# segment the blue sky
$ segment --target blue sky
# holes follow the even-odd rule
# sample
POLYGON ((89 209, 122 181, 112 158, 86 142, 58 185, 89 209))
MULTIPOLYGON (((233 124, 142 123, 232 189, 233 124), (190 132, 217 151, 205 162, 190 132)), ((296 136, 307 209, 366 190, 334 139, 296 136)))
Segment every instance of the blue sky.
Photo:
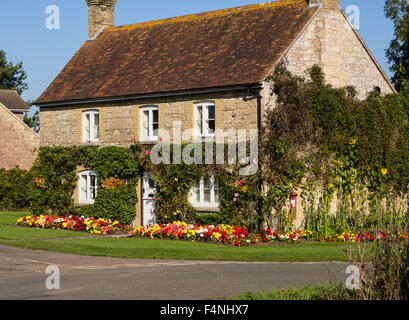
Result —
MULTIPOLYGON (((26 100, 33 100, 37 99, 85 41, 88 35, 87 7, 84 0, 1 0, 0 27, 0 49, 6 52, 8 60, 15 63, 21 61, 28 76, 29 90, 25 91, 22 96, 26 100), (47 18, 46 9, 49 5, 57 5, 60 10, 60 30, 47 30, 45 23, 47 18)), ((263 2, 255 0, 154 0, 147 1, 139 0, 118 0, 115 15, 115 25, 121 25, 213 10, 263 2)), ((385 55, 385 50, 393 36, 393 26, 384 16, 383 10, 384 0, 341 0, 341 5, 344 10, 350 5, 357 5, 360 9, 360 34, 386 73, 390 76, 389 67, 385 55)))

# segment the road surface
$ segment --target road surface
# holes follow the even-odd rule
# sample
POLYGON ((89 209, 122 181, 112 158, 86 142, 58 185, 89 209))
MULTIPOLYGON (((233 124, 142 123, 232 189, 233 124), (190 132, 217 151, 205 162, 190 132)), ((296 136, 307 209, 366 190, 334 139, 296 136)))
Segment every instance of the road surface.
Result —
POLYGON ((219 299, 246 292, 256 292, 275 288, 313 284, 323 284, 332 281, 346 281, 346 263, 290 263, 201 261, 134 259, 84 256, 54 252, 29 250, 0 245, 0 299, 5 299, 98 300, 185 300, 219 299), (51 265, 57 265, 60 275, 59 289, 47 289, 46 283, 56 286, 59 282, 51 281, 56 275, 55 268, 46 273, 46 268, 51 265))

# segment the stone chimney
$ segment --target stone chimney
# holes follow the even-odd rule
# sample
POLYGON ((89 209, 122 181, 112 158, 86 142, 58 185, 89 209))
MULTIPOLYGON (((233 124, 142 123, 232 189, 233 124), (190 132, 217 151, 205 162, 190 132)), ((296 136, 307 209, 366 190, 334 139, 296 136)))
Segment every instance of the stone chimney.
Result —
POLYGON ((114 7, 118 0, 86 0, 88 7, 88 12, 89 34, 89 39, 93 39, 96 35, 106 27, 110 27, 114 26, 114 7))
POLYGON ((328 9, 341 9, 340 0, 309 0, 310 7, 311 6, 323 5, 322 6, 323 8, 328 9))

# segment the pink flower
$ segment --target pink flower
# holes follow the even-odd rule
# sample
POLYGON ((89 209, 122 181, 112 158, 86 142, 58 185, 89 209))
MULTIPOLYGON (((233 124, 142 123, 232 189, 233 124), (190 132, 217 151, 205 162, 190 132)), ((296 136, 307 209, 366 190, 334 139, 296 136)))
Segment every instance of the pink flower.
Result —
POLYGON ((150 155, 151 152, 148 150, 146 150, 145 153, 145 155, 150 155))
POLYGON ((163 140, 163 138, 160 138, 159 141, 162 142, 163 140))
POLYGON ((237 198, 233 198, 233 201, 236 202, 237 200, 237 198))
POLYGON ((132 139, 129 141, 132 143, 134 143, 134 140, 132 139))
POLYGON ((237 198, 239 195, 240 194, 236 193, 233 195, 237 198))
POLYGON ((228 171, 231 175, 233 172, 233 168, 229 168, 228 171))

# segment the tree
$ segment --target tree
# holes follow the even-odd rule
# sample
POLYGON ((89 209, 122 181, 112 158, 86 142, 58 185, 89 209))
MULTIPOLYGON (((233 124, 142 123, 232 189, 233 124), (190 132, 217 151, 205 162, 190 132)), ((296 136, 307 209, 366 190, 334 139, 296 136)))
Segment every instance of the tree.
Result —
POLYGON ((32 101, 28 101, 26 105, 30 107, 30 111, 32 111, 34 112, 32 116, 30 116, 29 117, 28 112, 24 114, 24 118, 23 119, 24 123, 37 133, 39 133, 40 129, 40 114, 38 109, 33 109, 32 105, 32 101))
POLYGON ((20 95, 23 91, 28 89, 28 85, 25 81, 27 76, 23 68, 22 61, 14 65, 12 62, 8 62, 6 58, 6 53, 2 50, 0 50, 0 89, 6 89, 17 90, 20 95))
POLYGON ((386 52, 388 60, 392 65, 390 69, 394 74, 392 78, 393 83, 401 94, 409 100, 409 4, 408 0, 386 0, 384 9, 386 17, 392 21, 394 25, 394 34, 395 36, 386 52))

